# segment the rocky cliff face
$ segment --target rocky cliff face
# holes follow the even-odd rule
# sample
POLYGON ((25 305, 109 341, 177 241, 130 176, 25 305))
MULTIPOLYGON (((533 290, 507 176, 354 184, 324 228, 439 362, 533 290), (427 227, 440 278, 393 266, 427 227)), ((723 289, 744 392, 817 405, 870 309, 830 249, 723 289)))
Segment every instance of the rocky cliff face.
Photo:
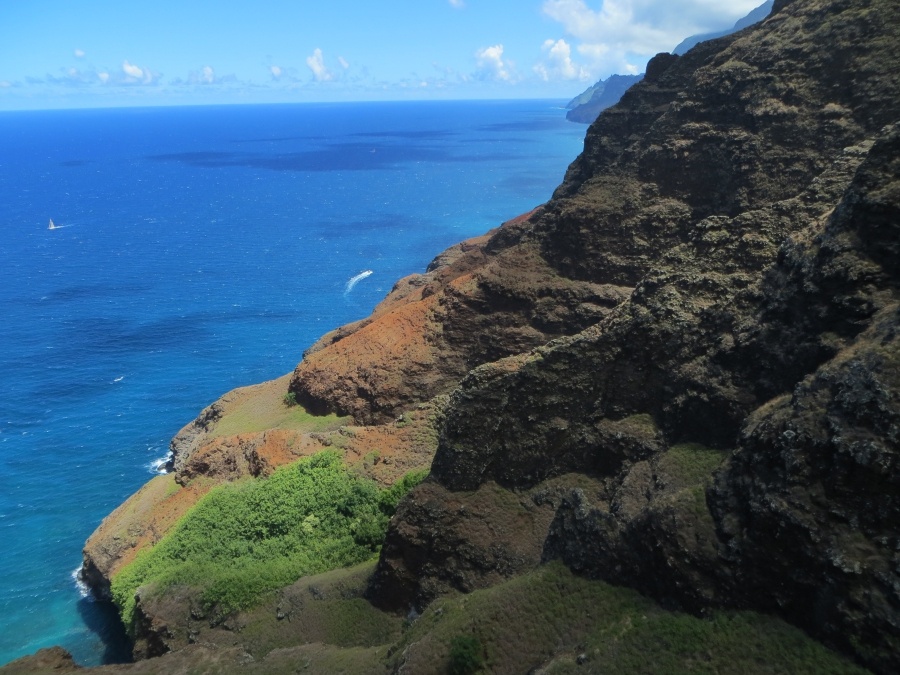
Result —
POLYGON ((547 264, 530 234, 536 214, 531 212, 508 222, 492 234, 457 245, 436 258, 426 273, 402 279, 368 319, 326 335, 308 351, 294 373, 289 387, 299 402, 314 412, 351 415, 357 420, 371 425, 391 421, 411 406, 449 392, 469 370, 481 364, 526 351, 556 337, 568 335, 594 323, 627 297, 628 290, 615 284, 576 280, 562 276, 547 264))
MULTIPOLYGON (((772 16, 753 30, 701 45, 682 57, 662 55, 649 64, 646 78, 591 126, 584 149, 551 202, 530 216, 504 251, 506 261, 526 250, 554 286, 629 289, 627 299, 580 325, 568 320, 549 343, 473 369, 452 394, 429 485, 420 486, 396 516, 369 594, 384 606, 422 605, 448 588, 467 590, 557 556, 583 573, 639 588, 666 603, 698 611, 721 605, 774 611, 886 673, 900 666, 900 565, 897 524, 900 520, 897 249, 900 208, 900 104, 900 5, 884 1, 796 0, 777 4, 772 16), (524 503, 554 507, 553 522, 536 535, 534 517, 496 525, 493 536, 472 535, 524 503), (575 485, 578 476, 591 477, 591 486, 575 485), (536 540, 526 551, 509 544, 536 540)), ((529 324, 522 291, 509 282, 501 310, 529 324)), ((474 276, 470 294, 490 287, 485 277, 474 276)), ((485 247, 510 240, 501 229, 485 247)), ((489 301, 479 308, 490 316, 496 311, 489 301)))

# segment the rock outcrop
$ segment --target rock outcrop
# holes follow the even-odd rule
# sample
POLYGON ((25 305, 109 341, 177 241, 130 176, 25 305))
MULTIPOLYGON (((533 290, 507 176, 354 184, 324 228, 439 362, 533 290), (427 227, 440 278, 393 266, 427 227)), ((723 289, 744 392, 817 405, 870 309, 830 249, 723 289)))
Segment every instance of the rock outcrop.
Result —
POLYGON ((304 407, 319 414, 331 412, 351 416, 361 423, 376 424, 392 421, 406 409, 452 390, 463 376, 474 367, 539 346, 556 337, 571 334, 597 321, 627 296, 627 290, 615 284, 600 284, 563 278, 544 261, 529 235, 537 212, 529 213, 507 222, 493 233, 455 246, 437 257, 425 274, 403 278, 368 319, 326 335, 308 351, 294 373, 289 388, 304 407))

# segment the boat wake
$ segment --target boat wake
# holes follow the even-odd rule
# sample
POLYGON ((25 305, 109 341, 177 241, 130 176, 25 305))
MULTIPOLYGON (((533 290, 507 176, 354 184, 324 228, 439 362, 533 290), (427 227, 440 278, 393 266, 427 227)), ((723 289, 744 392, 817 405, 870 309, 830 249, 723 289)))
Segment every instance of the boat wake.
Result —
POLYGON ((346 295, 350 293, 358 282, 368 277, 373 274, 373 270, 365 270, 348 280, 345 289, 344 294, 346 295))

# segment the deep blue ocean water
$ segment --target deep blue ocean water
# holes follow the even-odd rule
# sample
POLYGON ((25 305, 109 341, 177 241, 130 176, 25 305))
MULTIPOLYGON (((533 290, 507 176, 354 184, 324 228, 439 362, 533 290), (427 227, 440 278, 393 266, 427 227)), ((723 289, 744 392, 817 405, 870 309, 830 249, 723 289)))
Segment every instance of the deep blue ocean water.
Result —
POLYGON ((54 643, 68 648, 83 665, 115 657, 115 627, 101 605, 83 597, 73 580, 84 542, 103 517, 148 480, 175 432, 226 390, 276 377, 292 370, 304 350, 323 332, 366 315, 400 277, 423 270, 436 254, 453 243, 478 234, 547 200, 582 146, 584 127, 566 122, 558 101, 378 103, 203 107, 0 113, 0 566, 0 664, 54 643), (365 269, 374 272, 345 293, 348 281, 365 269))

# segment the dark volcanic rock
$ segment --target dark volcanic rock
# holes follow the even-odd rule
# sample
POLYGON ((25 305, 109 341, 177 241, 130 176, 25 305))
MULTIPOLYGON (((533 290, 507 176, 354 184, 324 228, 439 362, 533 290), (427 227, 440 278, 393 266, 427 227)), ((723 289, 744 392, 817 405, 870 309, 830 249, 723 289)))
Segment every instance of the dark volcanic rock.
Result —
POLYGON ((39 650, 34 654, 20 658, 0 667, 0 672, 9 675, 43 675, 49 673, 70 673, 80 671, 80 667, 75 664, 72 655, 62 647, 52 647, 39 650))
MULTIPOLYGON (((548 342, 473 369, 452 394, 430 484, 413 493, 412 504, 429 494, 430 509, 404 508, 394 520, 370 594, 384 606, 427 602, 438 588, 468 590, 518 570, 491 557, 490 542, 458 534, 490 517, 444 508, 461 494, 495 485, 513 496, 559 476, 555 515, 542 543, 542 559, 559 557, 586 574, 637 587, 669 605, 699 611, 720 605, 776 612, 882 673, 900 670, 900 475, 898 469, 900 372, 897 353, 900 202, 900 134, 891 124, 900 118, 900 4, 883 0, 798 0, 778 3, 767 21, 737 35, 702 44, 681 57, 657 57, 644 80, 597 120, 554 199, 530 217, 527 231, 503 253, 511 260, 525 244, 557 278, 634 290, 599 319, 548 342), (580 473, 603 486, 588 493, 561 478, 580 473)), ((507 283, 507 309, 521 293, 507 283)))
POLYGON ((744 425, 738 448, 710 495, 712 511, 720 528, 723 555, 733 576, 726 587, 728 596, 742 603, 765 604, 765 609, 782 613, 811 631, 858 653, 883 672, 896 668, 900 644, 900 542, 897 526, 900 521, 900 356, 897 258, 891 254, 900 238, 900 126, 894 125, 877 141, 823 231, 806 244, 788 246, 778 266, 778 311, 765 312, 770 330, 764 337, 780 337, 787 353, 791 343, 798 346, 797 362, 806 363, 843 345, 843 349, 798 380, 792 390, 753 412, 744 425), (783 311, 785 305, 795 308, 790 314, 783 311))

